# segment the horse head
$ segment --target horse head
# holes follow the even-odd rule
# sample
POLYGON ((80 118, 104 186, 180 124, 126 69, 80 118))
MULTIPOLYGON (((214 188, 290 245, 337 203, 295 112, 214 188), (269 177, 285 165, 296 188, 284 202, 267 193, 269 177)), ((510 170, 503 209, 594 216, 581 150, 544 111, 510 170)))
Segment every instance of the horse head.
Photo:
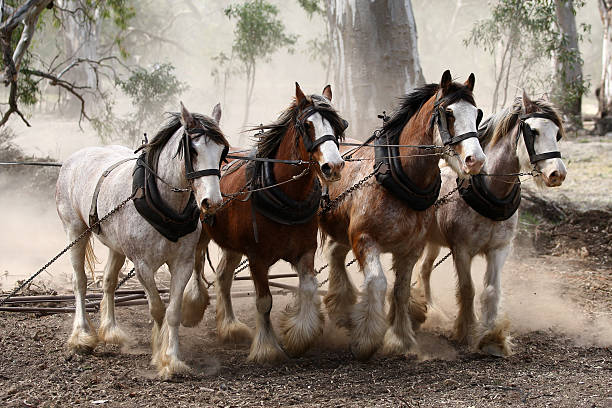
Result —
POLYGON ((181 143, 184 153, 186 177, 190 182, 197 201, 203 213, 214 212, 222 202, 219 180, 220 174, 219 169, 226 156, 229 147, 229 143, 221 131, 218 125, 221 115, 221 109, 218 103, 213 110, 213 119, 207 116, 190 113, 181 102, 180 122, 183 128, 183 139, 181 143))
POLYGON ((316 168, 320 178, 327 183, 339 180, 345 163, 339 152, 339 141, 342 137, 348 123, 338 115, 331 105, 332 95, 331 85, 327 85, 323 90, 322 95, 311 95, 307 97, 302 91, 298 83, 296 81, 296 104, 297 108, 296 129, 300 136, 298 140, 298 147, 302 156, 314 159, 319 164, 316 168))
POLYGON ((517 146, 519 161, 522 168, 527 169, 532 166, 541 173, 544 184, 548 187, 556 187, 561 185, 565 179, 567 171, 558 149, 558 142, 564 134, 562 123, 559 115, 548 102, 543 100, 533 101, 523 91, 522 104, 523 113, 520 117, 519 127, 517 137, 517 146))
POLYGON ((473 72, 463 85, 452 81, 451 73, 448 69, 443 75, 436 96, 433 115, 434 135, 434 143, 448 145, 455 154, 445 156, 446 161, 460 177, 479 173, 485 161, 486 157, 477 138, 477 123, 483 114, 477 108, 472 94, 475 82, 475 77, 473 72))

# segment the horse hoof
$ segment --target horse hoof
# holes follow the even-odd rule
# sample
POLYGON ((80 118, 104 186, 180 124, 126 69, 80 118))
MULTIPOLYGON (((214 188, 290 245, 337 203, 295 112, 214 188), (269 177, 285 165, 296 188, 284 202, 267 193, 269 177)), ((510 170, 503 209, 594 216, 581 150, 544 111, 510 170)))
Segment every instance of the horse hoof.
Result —
POLYGON ((83 331, 73 332, 68 341, 68 346, 72 352, 79 354, 91 354, 97 345, 98 343, 98 336, 94 333, 90 333, 83 331))

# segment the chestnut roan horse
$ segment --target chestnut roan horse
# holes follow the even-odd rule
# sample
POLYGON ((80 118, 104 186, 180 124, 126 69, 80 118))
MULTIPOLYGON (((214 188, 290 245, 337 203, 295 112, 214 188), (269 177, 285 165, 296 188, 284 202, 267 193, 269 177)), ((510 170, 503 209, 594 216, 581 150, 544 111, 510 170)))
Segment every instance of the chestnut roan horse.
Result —
MULTIPOLYGON (((501 356, 510 354, 510 341, 507 334, 507 322, 498 319, 498 312, 501 299, 501 272, 516 232, 521 191, 517 172, 535 169, 539 174, 534 181, 540 186, 554 187, 562 185, 567 173, 559 152, 557 142, 564 134, 561 116, 548 101, 541 100, 531 101, 525 93, 522 98, 517 98, 511 106, 492 116, 480 127, 479 132, 487 157, 487 162, 483 169, 483 174, 461 182, 462 186, 467 183, 469 190, 461 190, 461 197, 438 209, 427 237, 427 245, 418 269, 416 292, 423 292, 428 305, 432 305, 431 291, 429 282, 434 262, 442 246, 451 248, 457 276, 457 298, 459 309, 455 324, 454 337, 459 342, 473 345, 477 349, 493 355, 501 356), (471 262, 477 254, 485 255, 487 264, 481 301, 480 321, 476 320, 474 309, 474 289, 471 274, 471 262)), ((456 179, 449 169, 443 169, 442 195, 456 187, 456 179)))
MULTIPOLYGON (((303 160, 305 164, 295 166, 282 163, 265 163, 255 173, 266 171, 278 183, 289 182, 274 188, 276 194, 283 194, 283 202, 293 202, 298 210, 303 202, 313 203, 311 212, 303 219, 280 222, 271 211, 265 215, 252 206, 257 198, 254 194, 240 196, 217 213, 213 225, 205 225, 201 243, 207 242, 211 238, 223 249, 223 256, 217 268, 216 293, 216 312, 218 335, 223 340, 234 340, 251 337, 251 330, 235 318, 232 307, 230 292, 235 269, 244 254, 248 259, 252 278, 255 286, 257 315, 256 328, 248 359, 259 363, 270 362, 285 358, 285 353, 278 344, 270 319, 272 299, 268 283, 268 269, 280 259, 289 262, 297 272, 300 281, 295 304, 285 311, 281 329, 285 349, 291 356, 304 352, 322 331, 323 318, 314 267, 314 257, 317 246, 317 211, 321 194, 319 179, 326 184, 339 180, 344 163, 339 153, 338 144, 347 125, 331 106, 332 92, 328 84, 321 95, 305 96, 296 82, 295 102, 273 124, 257 128, 265 131, 259 137, 256 148, 256 156, 262 158, 303 160)), ((251 179, 251 165, 243 165, 234 170, 228 170, 221 178, 221 189, 224 194, 235 193, 243 188, 247 179, 251 179)))
MULTIPOLYGON (((330 268, 329 291, 324 300, 329 316, 337 325, 345 327, 351 331, 351 351, 358 359, 368 359, 384 343, 385 352, 402 353, 416 343, 408 309, 418 307, 410 301, 410 285, 412 270, 425 245, 425 235, 434 215, 432 206, 422 211, 415 210, 376 182, 370 184, 354 192, 334 209, 320 218, 321 230, 330 240, 326 251, 330 268), (395 280, 387 323, 384 314, 384 305, 387 283, 379 257, 384 251, 393 254, 395 280), (358 294, 347 274, 344 264, 346 255, 351 248, 365 276, 360 302, 356 304, 358 294)), ((477 109, 472 95, 475 79, 472 73, 463 85, 452 81, 450 71, 445 71, 439 84, 430 84, 416 89, 404 97, 400 107, 383 126, 378 140, 387 135, 399 145, 443 145, 442 130, 447 141, 451 135, 450 155, 443 155, 446 161, 460 177, 479 172, 486 158, 476 138, 477 109), (444 115, 446 127, 441 129, 437 115, 444 115)), ((402 170, 421 191, 434 191, 433 202, 438 192, 434 187, 439 185, 439 169, 438 164, 441 148, 433 154, 428 150, 411 147, 398 147, 402 170)), ((373 170, 362 162, 349 162, 344 171, 342 181, 329 186, 330 197, 334 198, 373 170)), ((361 148, 352 157, 373 160, 373 149, 361 148)))

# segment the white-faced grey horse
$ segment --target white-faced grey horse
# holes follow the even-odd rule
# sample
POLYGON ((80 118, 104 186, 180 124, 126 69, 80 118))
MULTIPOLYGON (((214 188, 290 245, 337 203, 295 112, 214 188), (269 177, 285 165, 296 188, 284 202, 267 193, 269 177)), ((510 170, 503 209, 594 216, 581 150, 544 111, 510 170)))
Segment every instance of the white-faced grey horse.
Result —
MULTIPOLYGON (((510 351, 510 342, 507 335, 507 323, 498 319, 498 312, 501 299, 501 272, 515 235, 518 219, 517 209, 520 199, 517 172, 535 170, 539 175, 534 179, 537 185, 551 187, 560 186, 566 177, 567 172, 558 150, 557 142, 564 134, 561 118, 552 105, 544 100, 531 101, 525 93, 522 98, 517 98, 512 106, 497 113, 483 123, 478 133, 488 158, 482 172, 492 175, 472 177, 469 188, 461 193, 464 198, 459 198, 439 208, 427 236, 427 245, 421 259, 417 283, 417 293, 423 291, 428 304, 432 304, 430 278, 434 262, 442 246, 451 249, 457 275, 457 299, 459 306, 459 313, 456 319, 454 336, 460 342, 470 344, 487 353, 495 355, 507 355, 510 351), (480 321, 477 322, 474 310, 474 291, 471 274, 471 265, 474 255, 485 255, 487 264, 481 301, 480 321)), ((455 175, 450 168, 442 168, 442 195, 457 187, 455 175)), ((413 320, 422 321, 424 316, 413 316, 413 320)))
MULTIPOLYGON (((90 236, 77 242, 70 251, 71 260, 74 271, 74 289, 76 308, 72 332, 67 343, 73 351, 91 352, 99 342, 121 344, 128 338, 116 324, 114 309, 114 295, 120 270, 126 257, 134 264, 137 277, 145 289, 154 323, 152 334, 152 360, 161 378, 167 378, 188 368, 179 358, 179 339, 178 335, 184 291, 193 269, 195 249, 201 230, 199 211, 214 211, 222 202, 218 173, 222 157, 227 150, 228 142, 217 125, 221 109, 217 106, 213 112, 214 119, 190 112, 181 104, 181 113, 171 114, 169 120, 143 149, 145 155, 138 159, 130 149, 120 146, 92 147, 83 149, 70 156, 61 168, 57 183, 56 200, 58 212, 70 241, 74 240, 91 225, 90 214, 94 208, 101 218, 133 194, 133 175, 136 163, 146 170, 144 187, 122 208, 101 224, 95 236, 110 250, 103 281, 104 293, 101 305, 101 323, 97 334, 92 326, 85 309, 86 276, 84 266, 86 254, 91 247, 90 236), (137 207, 137 199, 149 200, 149 196, 142 194, 146 189, 150 196, 154 190, 159 208, 153 210, 164 213, 158 227, 162 229, 184 228, 181 233, 169 239, 145 219, 137 207), (163 264, 167 264, 171 275, 169 304, 167 310, 160 296, 154 280, 155 273, 163 264), (180 215, 177 225, 172 225, 172 214, 180 215), (95 193, 98 199, 92 201, 95 193)), ((206 302, 199 301, 200 306, 206 306, 206 302)))

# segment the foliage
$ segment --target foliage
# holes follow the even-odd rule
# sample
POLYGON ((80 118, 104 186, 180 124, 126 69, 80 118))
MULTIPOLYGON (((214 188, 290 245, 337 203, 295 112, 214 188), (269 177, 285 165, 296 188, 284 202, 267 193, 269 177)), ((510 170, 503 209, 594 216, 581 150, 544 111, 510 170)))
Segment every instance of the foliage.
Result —
MULTIPOLYGON (((472 45, 481 47, 495 56, 495 65, 496 87, 493 98, 493 110, 506 103, 509 95, 508 88, 511 83, 525 88, 529 93, 536 94, 548 91, 554 75, 546 68, 550 67, 549 61, 554 57, 560 62, 568 62, 582 64, 582 59, 578 50, 569 49, 567 36, 561 33, 556 16, 556 5, 554 0, 497 0, 492 4, 491 17, 477 22, 473 28, 468 38, 463 41, 466 46, 472 45)), ((572 84, 571 91, 562 97, 570 99, 580 98, 588 89, 589 84, 587 78, 572 84)), ((583 24, 578 29, 578 41, 582 41, 585 34, 589 32, 590 26, 583 24)), ((574 10, 584 7, 585 1, 573 1, 574 10)))
MULTIPOLYGON (((124 140, 133 141, 138 141, 146 123, 157 123, 169 106, 176 106, 178 102, 178 96, 189 87, 178 79, 174 73, 175 67, 169 63, 153 65, 150 70, 141 67, 133 68, 130 76, 125 80, 118 79, 117 84, 120 88, 130 99, 130 104, 134 109, 124 118, 118 120, 120 125, 124 140)), ((108 119, 112 121, 112 105, 107 107, 108 119)))
POLYGON ((324 15, 326 10, 324 0, 298 0, 299 5, 304 9, 310 18, 316 14, 320 15, 324 15))
POLYGON ((227 17, 236 19, 235 35, 232 49, 238 58, 246 65, 254 66, 257 60, 269 60, 270 56, 280 48, 286 46, 294 45, 297 40, 296 36, 286 34, 284 25, 277 17, 279 8, 264 0, 251 0, 241 4, 228 6, 224 12, 227 17))
MULTIPOLYGON (((284 24, 278 18, 279 11, 277 7, 265 0, 249 0, 239 4, 229 6, 223 11, 228 18, 236 20, 232 50, 232 55, 239 59, 243 66, 247 82, 245 104, 245 111, 244 124, 248 119, 248 112, 255 81, 255 73, 257 61, 269 61, 272 54, 278 50, 284 47, 290 47, 296 43, 297 36, 286 33, 284 24)), ((290 52, 294 51, 290 48, 290 52)))

